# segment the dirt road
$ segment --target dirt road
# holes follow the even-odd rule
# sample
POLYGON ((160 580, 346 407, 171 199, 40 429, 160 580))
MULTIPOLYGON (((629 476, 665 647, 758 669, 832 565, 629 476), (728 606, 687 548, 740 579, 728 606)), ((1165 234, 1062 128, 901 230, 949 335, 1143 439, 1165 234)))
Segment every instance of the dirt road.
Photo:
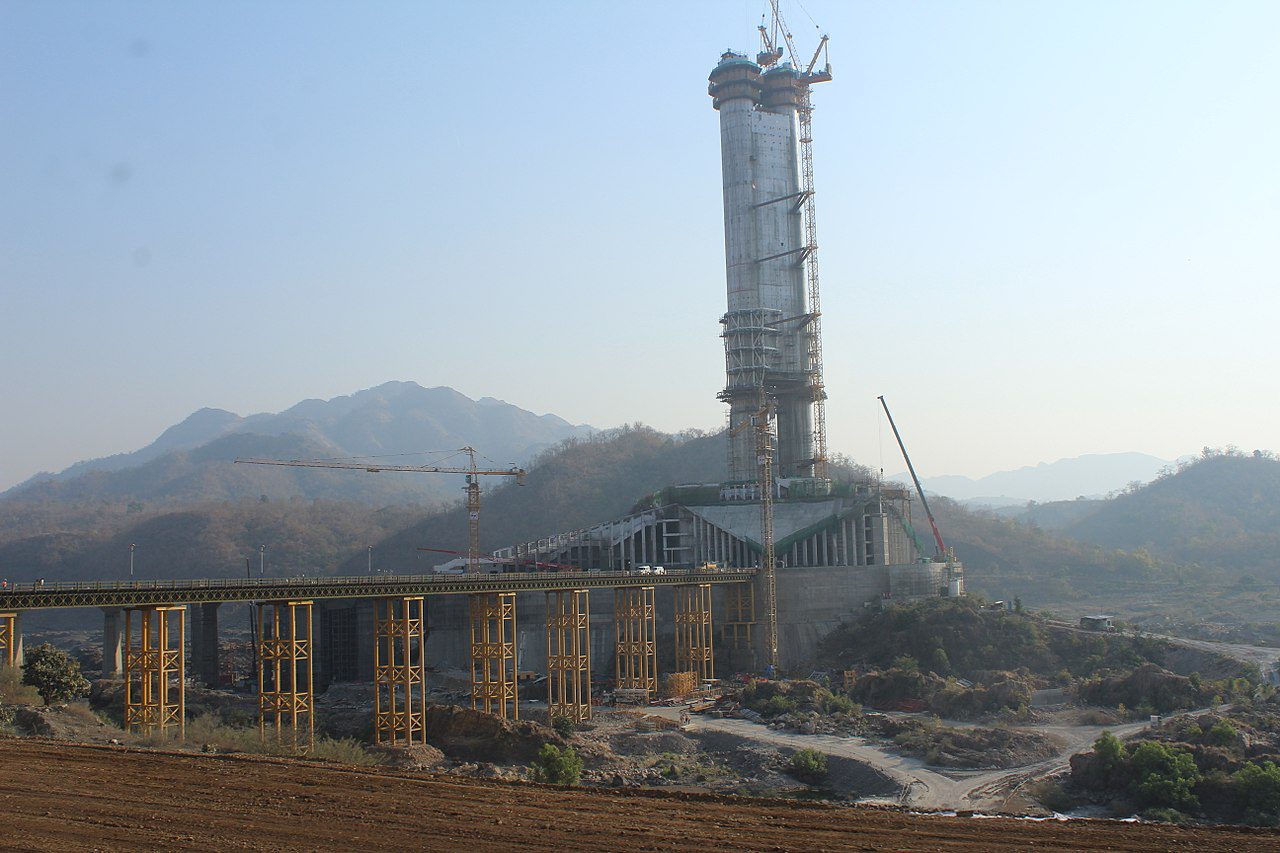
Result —
POLYGON ((903 795, 896 802, 918 808, 933 810, 1004 810, 1010 790, 1030 780, 1052 774, 1066 767, 1071 755, 1089 748, 1102 732, 1109 730, 1123 739, 1147 727, 1145 722, 1118 726, 1046 727, 1038 730, 1057 736, 1064 746, 1053 758, 1031 765, 1011 769, 941 772, 931 769, 921 760, 893 752, 865 738, 830 735, 807 735, 777 730, 738 718, 696 718, 689 728, 725 732, 754 741, 798 749, 811 748, 830 755, 854 759, 874 767, 902 785, 903 795))
POLYGON ((466 849, 471 850, 834 850, 838 849, 1021 850, 1032 848, 1147 851, 1194 848, 1199 851, 1280 849, 1278 832, 1236 828, 1198 829, 1092 821, 1044 822, 923 816, 872 807, 842 807, 664 792, 571 790, 248 757, 166 753, 0 738, 0 846, 6 850, 57 851, 85 849, 312 850, 466 849))

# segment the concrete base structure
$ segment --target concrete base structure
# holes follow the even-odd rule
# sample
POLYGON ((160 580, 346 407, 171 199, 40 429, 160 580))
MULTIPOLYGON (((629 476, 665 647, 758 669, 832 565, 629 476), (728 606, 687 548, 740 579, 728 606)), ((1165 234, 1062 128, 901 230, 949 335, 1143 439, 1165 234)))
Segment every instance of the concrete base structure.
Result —
POLYGON ((122 608, 113 607, 111 608, 102 608, 104 618, 102 675, 103 679, 121 679, 124 674, 124 629, 122 608))
POLYGON ((192 674, 197 682, 211 688, 219 686, 220 678, 220 665, 218 641, 218 621, 219 603, 204 603, 190 606, 190 633, 192 674))

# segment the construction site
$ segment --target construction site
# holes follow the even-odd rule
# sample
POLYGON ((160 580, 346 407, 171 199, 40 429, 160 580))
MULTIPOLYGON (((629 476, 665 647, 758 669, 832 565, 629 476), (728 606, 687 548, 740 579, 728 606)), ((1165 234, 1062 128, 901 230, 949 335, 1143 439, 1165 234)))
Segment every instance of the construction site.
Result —
MULTIPOLYGON (((957 817, 955 810, 1048 813, 1021 800, 1024 783, 1055 769, 1103 729, 1082 724, 1020 766, 949 778, 878 747, 837 744, 834 734, 786 734, 716 703, 729 685, 809 676, 824 636, 882 606, 965 596, 964 568, 941 536, 922 489, 832 478, 828 446, 814 154, 813 88, 833 79, 825 35, 804 49, 797 47, 775 0, 756 53, 723 52, 710 70, 707 90, 720 127, 727 301, 719 323, 724 355, 727 481, 672 484, 631 515, 482 551, 482 483, 523 480, 523 468, 489 464, 470 446, 456 465, 379 465, 353 459, 237 459, 246 464, 465 477, 469 547, 424 574, 21 584, 0 589, 0 667, 24 665, 23 615, 66 608, 101 610, 103 625, 94 707, 117 711, 124 730, 58 710, 24 711, 33 741, 0 737, 3 846, 19 849, 134 844, 142 836, 161 846, 327 849, 480 842, 487 849, 839 848, 1010 849, 1039 845, 1139 850, 1195 844, 1209 850, 1274 843, 1272 835, 1075 821, 1071 824, 957 817), (196 756, 178 749, 231 752, 202 727, 211 713, 247 718, 276 757, 196 756), (547 745, 578 750, 588 791, 514 785, 547 779, 521 770, 547 745), (391 768, 338 767, 308 760, 320 736, 355 739, 391 768), (823 738, 832 781, 817 793, 786 774, 806 736, 823 738), (953 810, 946 818, 926 818, 889 807, 953 810), (823 804, 751 799, 780 794, 823 804), (241 607, 250 612, 250 632, 239 628, 241 607), (233 652, 246 657, 239 671, 228 663, 233 652)), ((908 467, 905 444, 881 399, 908 467)))

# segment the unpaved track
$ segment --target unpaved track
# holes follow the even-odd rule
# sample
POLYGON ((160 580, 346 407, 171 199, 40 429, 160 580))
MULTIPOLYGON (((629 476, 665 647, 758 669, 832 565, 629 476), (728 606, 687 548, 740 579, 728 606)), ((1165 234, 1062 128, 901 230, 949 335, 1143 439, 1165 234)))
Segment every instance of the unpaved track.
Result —
POLYGON ((887 809, 839 807, 687 794, 558 789, 258 758, 167 753, 0 738, 0 849, 37 851, 171 849, 327 850, 458 849, 477 852, 495 850, 822 850, 827 849, 1024 850, 1030 847, 1083 850, 1280 850, 1280 833, 1237 828, 1197 829, 1090 821, 1048 822, 920 816, 887 809))

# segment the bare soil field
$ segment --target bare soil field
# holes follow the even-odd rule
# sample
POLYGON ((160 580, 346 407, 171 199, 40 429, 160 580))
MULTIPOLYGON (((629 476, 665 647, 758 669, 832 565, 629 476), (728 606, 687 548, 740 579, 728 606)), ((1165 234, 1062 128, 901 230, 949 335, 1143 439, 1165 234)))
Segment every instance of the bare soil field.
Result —
POLYGON ((229 755, 208 756, 2 737, 0 741, 0 846, 7 850, 129 849, 270 850, 432 849, 515 850, 833 850, 837 849, 1004 850, 1035 848, 1087 850, 1280 850, 1280 833, 1234 827, 1206 829, 1093 821, 1047 822, 915 815, 892 809, 834 806, 676 792, 577 790, 329 765, 295 760, 229 755))

